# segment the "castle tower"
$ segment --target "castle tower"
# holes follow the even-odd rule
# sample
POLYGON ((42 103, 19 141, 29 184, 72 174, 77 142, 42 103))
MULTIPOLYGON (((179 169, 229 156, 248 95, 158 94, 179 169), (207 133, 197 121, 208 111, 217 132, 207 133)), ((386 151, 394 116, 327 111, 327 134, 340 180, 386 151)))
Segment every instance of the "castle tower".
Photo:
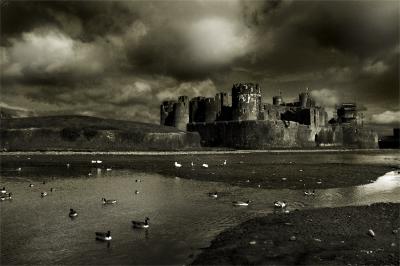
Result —
POLYGON ((189 121, 190 123, 197 122, 204 122, 205 120, 205 106, 204 108, 205 102, 205 97, 194 97, 196 98, 192 98, 189 103, 189 121))
POLYGON ((301 109, 302 108, 306 108, 307 106, 308 98, 308 94, 309 93, 303 92, 299 94, 299 99, 301 109))
POLYGON ((258 84, 248 83, 239 83, 233 85, 232 90, 232 120, 258 120, 261 113, 261 90, 258 84))
POLYGON ((218 103, 215 98, 211 97, 205 99, 205 122, 210 123, 215 122, 217 117, 218 109, 218 103))
POLYGON ((173 121, 173 126, 181 130, 186 131, 187 125, 189 122, 189 101, 188 96, 179 96, 178 101, 178 102, 174 104, 173 109, 174 118, 173 121))
POLYGON ((173 126, 173 107, 176 102, 174 101, 164 101, 160 106, 160 125, 171 126, 173 126))

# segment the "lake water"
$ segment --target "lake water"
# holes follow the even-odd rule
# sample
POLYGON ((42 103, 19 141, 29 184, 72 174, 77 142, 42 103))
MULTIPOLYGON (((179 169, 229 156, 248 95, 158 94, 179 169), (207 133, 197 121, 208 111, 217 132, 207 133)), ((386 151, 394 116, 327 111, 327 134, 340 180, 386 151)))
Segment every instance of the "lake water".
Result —
POLYGON ((400 175, 392 173, 380 176, 376 182, 363 186, 318 190, 315 197, 305 197, 302 190, 270 190, 258 188, 242 188, 215 182, 202 182, 178 178, 167 178, 161 175, 130 170, 80 169, 33 167, 27 168, 17 174, 13 169, 2 169, 1 184, 13 193, 14 200, 1 202, 1 261, 3 265, 12 264, 38 264, 47 265, 54 264, 93 265, 104 264, 122 265, 133 264, 137 265, 184 264, 189 263, 202 247, 206 247, 217 234, 226 229, 251 218, 265 215, 274 211, 272 203, 276 200, 284 200, 289 202, 289 210, 308 208, 361 205, 379 202, 400 202, 400 175), (131 220, 142 220, 146 217, 150 217, 150 228, 146 230, 132 229, 131 220), (94 232, 111 230, 113 240, 109 243, 96 241, 94 232), (233 207, 231 201, 249 199, 253 201, 248 207, 233 207), (118 200, 117 204, 105 206, 101 201, 103 197, 118 200), (78 211, 78 217, 70 219, 68 214, 70 207, 78 211), (217 190, 220 196, 216 199, 209 198, 208 193, 217 190), (44 190, 50 194, 43 198, 39 195, 44 190), (31 182, 35 187, 28 187, 31 182))

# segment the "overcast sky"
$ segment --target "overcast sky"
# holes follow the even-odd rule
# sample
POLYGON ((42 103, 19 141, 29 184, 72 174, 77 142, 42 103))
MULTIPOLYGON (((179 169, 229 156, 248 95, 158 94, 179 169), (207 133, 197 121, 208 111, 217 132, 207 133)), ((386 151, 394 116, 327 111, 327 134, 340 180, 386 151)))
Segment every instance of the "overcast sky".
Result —
POLYGON ((1 69, 2 73, 0 106, 18 110, 28 110, 40 115, 55 114, 81 114, 158 123, 160 101, 182 95, 195 96, 199 95, 212 96, 218 91, 229 91, 235 82, 255 82, 261 85, 264 101, 271 102, 271 97, 281 90, 285 101, 292 101, 302 89, 309 87, 319 102, 331 106, 341 101, 355 101, 364 109, 368 120, 375 123, 394 124, 400 120, 399 95, 399 1, 153 1, 64 1, 42 2, 2 1, 1 12, 1 69))

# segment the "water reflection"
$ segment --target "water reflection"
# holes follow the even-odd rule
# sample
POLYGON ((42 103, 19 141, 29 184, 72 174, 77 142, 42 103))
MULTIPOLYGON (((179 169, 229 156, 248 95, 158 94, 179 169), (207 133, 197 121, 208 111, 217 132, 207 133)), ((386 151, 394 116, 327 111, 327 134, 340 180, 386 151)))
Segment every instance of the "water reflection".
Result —
POLYGON ((160 175, 124 170, 100 171, 96 169, 58 169, 42 167, 25 169, 18 179, 11 175, 3 174, 1 183, 14 193, 14 201, 0 203, 2 217, 1 232, 1 259, 4 264, 105 264, 184 264, 202 247, 208 246, 210 241, 220 232, 250 218, 265 215, 274 211, 273 204, 274 200, 283 200, 289 202, 289 210, 308 208, 366 204, 384 201, 400 202, 400 178, 398 173, 392 173, 381 176, 376 182, 362 186, 335 189, 317 190, 315 197, 305 197, 303 191, 286 189, 270 190, 230 186, 222 183, 202 182, 177 178, 166 178, 160 175), (112 244, 96 242, 94 238, 94 232, 110 230, 113 234, 112 244), (150 228, 146 230, 133 230, 130 220, 140 220, 150 216, 150 228), (252 203, 248 207, 234 208, 231 201, 251 199, 252 203), (118 199, 117 205, 104 206, 101 202, 102 197, 118 199), (73 207, 80 214, 74 219, 68 219, 68 210, 73 207), (219 196, 216 200, 209 197, 207 193, 217 191, 219 196), (39 197, 42 191, 48 191, 49 195, 44 198, 39 197), (49 192, 51 188, 55 188, 54 192, 49 192), (28 187, 31 182, 35 187, 28 187), (138 178, 143 182, 135 182, 138 178), (89 171, 93 176, 88 176, 89 171))

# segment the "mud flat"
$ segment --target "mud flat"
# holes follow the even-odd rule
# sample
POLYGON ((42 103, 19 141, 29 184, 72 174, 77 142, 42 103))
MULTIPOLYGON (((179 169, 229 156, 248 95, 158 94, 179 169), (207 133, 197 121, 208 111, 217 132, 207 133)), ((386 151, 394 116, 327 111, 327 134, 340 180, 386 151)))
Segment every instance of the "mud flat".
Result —
POLYGON ((400 204, 388 203, 380 203, 367 206, 357 206, 296 211, 286 214, 282 213, 269 215, 265 217, 252 219, 222 233, 213 240, 211 246, 207 248, 194 260, 193 265, 291 265, 295 264, 316 265, 399 265, 400 215, 400 204), (368 231, 372 229, 374 236, 368 231))
POLYGON ((49 168, 66 167, 67 162, 70 166, 69 171, 75 171, 79 175, 80 171, 87 174, 88 169, 94 167, 119 169, 117 168, 126 168, 136 170, 140 172, 149 172, 158 173, 171 178, 178 177, 203 181, 211 181, 222 182, 237 186, 267 189, 319 189, 354 186, 371 183, 387 172, 398 169, 399 161, 398 153, 394 151, 374 151, 355 152, 285 153, 269 153, 195 154, 140 155, 113 153, 38 153, 0 153, 0 166, 4 169, 16 169, 22 166, 22 172, 15 172, 16 175, 23 173, 26 167, 40 166, 49 168), (103 164, 93 165, 90 160, 101 160, 103 164), (177 169, 174 165, 175 160, 183 166, 177 169), (208 163, 208 168, 201 167, 203 163, 208 163), (227 160, 227 164, 223 165, 224 160, 227 160))

